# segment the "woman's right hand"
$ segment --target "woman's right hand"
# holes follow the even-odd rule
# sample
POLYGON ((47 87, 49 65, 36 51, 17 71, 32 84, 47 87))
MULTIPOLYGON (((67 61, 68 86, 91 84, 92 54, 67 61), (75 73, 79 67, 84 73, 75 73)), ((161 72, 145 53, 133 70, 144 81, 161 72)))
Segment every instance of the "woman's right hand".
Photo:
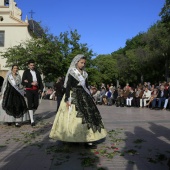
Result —
POLYGON ((67 100, 66 105, 69 109, 69 105, 70 107, 71 105, 67 100))

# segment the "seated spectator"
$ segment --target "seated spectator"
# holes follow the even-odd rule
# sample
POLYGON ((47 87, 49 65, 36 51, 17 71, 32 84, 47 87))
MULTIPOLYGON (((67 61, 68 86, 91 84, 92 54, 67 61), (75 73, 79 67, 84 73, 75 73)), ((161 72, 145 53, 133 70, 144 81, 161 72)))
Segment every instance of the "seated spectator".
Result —
POLYGON ((118 106, 123 107, 124 107, 124 94, 122 89, 120 92, 119 90, 118 96, 116 102, 116 107, 120 107, 118 106))
POLYGON ((127 90, 131 90, 130 89, 129 83, 126 83, 125 89, 127 90))
POLYGON ((57 98, 55 94, 57 92, 53 90, 53 91, 49 98, 51 100, 56 100, 57 98))
POLYGON ((93 97, 95 103, 97 104, 97 98, 98 100, 97 92, 97 88, 95 86, 91 86, 90 88, 90 92, 93 97))
POLYGON ((156 103, 158 100, 158 109, 161 109, 161 105, 163 101, 164 103, 166 98, 167 100, 168 96, 168 90, 165 90, 165 88, 162 84, 160 88, 160 89, 156 98, 154 100, 153 98, 152 104, 152 108, 150 109, 154 109, 156 107, 156 103))
POLYGON ((133 88, 129 87, 129 93, 126 99, 126 105, 127 107, 131 107, 132 105, 132 101, 135 96, 135 92, 134 92, 133 88))
POLYGON ((106 86, 106 87, 107 92, 110 88, 110 85, 108 83, 106 86))
POLYGON ((99 100, 100 104, 103 104, 103 99, 105 96, 106 90, 105 92, 105 87, 102 87, 100 93, 100 97, 99 95, 100 101, 99 100))
POLYGON ((146 107, 146 102, 150 100, 151 94, 151 92, 152 91, 148 90, 148 85, 147 87, 146 85, 145 90, 141 99, 140 100, 140 105, 141 109, 143 106, 146 107))
POLYGON ((124 100, 124 105, 125 103, 125 102, 129 94, 130 90, 129 91, 130 87, 129 88, 128 83, 124 88, 123 92, 124 100))
POLYGON ((151 90, 151 83, 149 81, 147 84, 149 90, 151 90))
POLYGON ((156 88, 153 89, 153 87, 151 87, 151 97, 149 101, 146 105, 147 106, 149 106, 156 97, 157 97, 158 93, 158 89, 156 88))
POLYGON ((151 87, 151 89, 155 89, 156 88, 154 84, 152 84, 151 87))
POLYGON ((105 104, 106 105, 107 105, 111 106, 112 104, 112 94, 111 90, 108 90, 106 93, 104 98, 103 99, 103 100, 105 104))
POLYGON ((93 96, 97 91, 97 88, 95 86, 91 86, 90 88, 90 92, 93 96))
MULTIPOLYGON (((144 82, 144 86, 143 84, 144 87, 148 87, 148 84, 147 82, 144 82)), ((150 88, 148 88, 148 89, 149 89, 150 88)))
POLYGON ((100 91, 101 90, 104 88, 106 90, 105 84, 103 83, 101 83, 100 91))
POLYGON ((96 93, 93 94, 94 101, 97 105, 98 101, 100 101, 100 91, 96 89, 96 93))
POLYGON ((166 97, 163 108, 163 110, 166 110, 167 108, 170 97, 170 85, 169 87, 170 83, 165 83, 164 87, 165 85, 165 91, 166 89, 167 93, 165 97, 166 97))
POLYGON ((165 88, 167 90, 169 86, 169 85, 166 81, 162 83, 164 84, 163 85, 165 88))
POLYGON ((53 89, 50 87, 49 87, 46 92, 44 98, 45 99, 50 99, 50 95, 53 93, 53 89))
POLYGON ((118 96, 118 90, 114 88, 113 90, 112 88, 112 103, 113 105, 116 101, 118 96))
POLYGON ((141 86, 139 86, 136 91, 135 94, 134 101, 133 99, 134 107, 140 107, 140 99, 142 98, 144 91, 144 89, 143 91, 141 86))
POLYGON ((115 87, 112 82, 110 86, 111 91, 116 88, 115 87))
POLYGON ((170 109, 170 82, 168 82, 168 93, 169 97, 168 98, 167 109, 170 109))

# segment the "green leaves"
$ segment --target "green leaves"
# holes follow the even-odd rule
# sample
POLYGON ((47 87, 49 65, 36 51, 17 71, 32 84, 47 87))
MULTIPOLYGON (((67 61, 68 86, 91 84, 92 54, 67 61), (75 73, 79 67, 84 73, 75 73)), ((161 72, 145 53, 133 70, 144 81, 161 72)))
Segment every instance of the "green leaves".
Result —
POLYGON ((164 5, 159 15, 160 16, 161 16, 162 21, 166 23, 169 22, 170 22, 170 0, 166 0, 164 5))
POLYGON ((109 82, 115 81, 118 76, 117 63, 117 61, 110 55, 100 55, 98 56, 94 59, 92 61, 92 67, 95 71, 94 70, 95 74, 91 75, 91 79, 94 80, 95 80, 96 83, 99 84, 102 82, 111 83, 109 82))
POLYGON ((2 53, 2 57, 6 59, 7 59, 7 66, 10 66, 14 64, 18 64, 20 69, 24 69, 27 68, 27 61, 30 59, 34 59, 36 63, 37 69, 42 73, 43 73, 46 83, 47 82, 55 81, 59 76, 65 76, 66 73, 73 58, 78 54, 84 54, 87 58, 87 66, 89 67, 91 62, 90 61, 92 56, 94 55, 92 50, 88 48, 87 44, 85 43, 80 43, 80 39, 81 37, 76 30, 73 31, 61 33, 59 36, 55 36, 51 34, 46 33, 46 35, 40 39, 33 39, 23 42, 18 45, 11 48, 9 48, 4 52, 2 53))

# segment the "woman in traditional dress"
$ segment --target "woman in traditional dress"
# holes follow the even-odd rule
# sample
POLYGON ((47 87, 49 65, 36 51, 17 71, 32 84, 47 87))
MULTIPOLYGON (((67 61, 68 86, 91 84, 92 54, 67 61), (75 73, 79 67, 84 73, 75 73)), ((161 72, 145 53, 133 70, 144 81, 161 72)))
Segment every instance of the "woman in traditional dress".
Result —
POLYGON ((4 122, 9 124, 7 125, 12 125, 10 124, 15 123, 16 128, 21 126, 21 122, 29 120, 29 115, 28 115, 26 102, 24 98, 24 90, 22 85, 21 84, 21 78, 19 74, 18 73, 18 67, 17 65, 13 65, 11 70, 9 70, 3 83, 2 90, 1 88, 2 93, 2 97, 0 107, 0 122, 4 122))
POLYGON ((66 89, 65 95, 63 97, 58 111, 55 118, 50 134, 50 138, 57 139, 61 141, 70 142, 85 142, 89 146, 95 146, 94 142, 106 137, 107 133, 104 127, 100 113, 95 104, 90 92, 88 88, 88 84, 87 80, 88 76, 87 72, 84 70, 86 61, 85 55, 78 54, 72 61, 70 67, 65 78, 64 86, 66 89))

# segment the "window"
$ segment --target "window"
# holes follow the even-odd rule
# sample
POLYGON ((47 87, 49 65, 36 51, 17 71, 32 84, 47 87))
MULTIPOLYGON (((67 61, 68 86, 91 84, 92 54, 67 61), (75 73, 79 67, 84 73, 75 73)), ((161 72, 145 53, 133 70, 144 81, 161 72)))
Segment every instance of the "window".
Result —
POLYGON ((0 47, 4 47, 4 43, 5 31, 0 31, 0 47))

